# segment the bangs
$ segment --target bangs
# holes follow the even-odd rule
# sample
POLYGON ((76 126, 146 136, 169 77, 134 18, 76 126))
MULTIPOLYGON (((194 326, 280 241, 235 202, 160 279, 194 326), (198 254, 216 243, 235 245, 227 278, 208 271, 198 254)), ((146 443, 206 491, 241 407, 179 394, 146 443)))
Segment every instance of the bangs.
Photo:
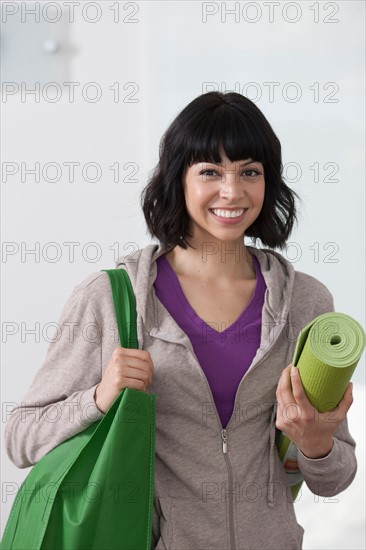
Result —
POLYGON ((195 163, 204 162, 213 162, 218 163, 222 162, 221 154, 223 150, 231 162, 250 159, 265 164, 268 160, 270 145, 265 130, 258 126, 258 122, 253 120, 238 109, 227 104, 223 104, 217 109, 208 111, 205 118, 201 116, 190 122, 186 132, 184 147, 185 151, 185 166, 190 166, 195 163))

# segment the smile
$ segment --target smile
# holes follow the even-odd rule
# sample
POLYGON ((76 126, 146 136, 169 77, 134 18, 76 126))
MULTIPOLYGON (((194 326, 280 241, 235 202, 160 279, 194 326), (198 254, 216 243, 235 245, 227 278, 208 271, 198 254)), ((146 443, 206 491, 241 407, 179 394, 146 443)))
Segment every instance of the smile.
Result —
POLYGON ((244 217, 248 209, 242 209, 244 208, 236 210, 216 209, 209 209, 213 216, 219 221, 223 223, 237 223, 241 221, 244 217))
POLYGON ((229 218, 238 217, 244 212, 244 209, 235 210, 217 209, 212 209, 212 212, 216 215, 220 217, 224 217, 226 218, 231 217, 229 218))

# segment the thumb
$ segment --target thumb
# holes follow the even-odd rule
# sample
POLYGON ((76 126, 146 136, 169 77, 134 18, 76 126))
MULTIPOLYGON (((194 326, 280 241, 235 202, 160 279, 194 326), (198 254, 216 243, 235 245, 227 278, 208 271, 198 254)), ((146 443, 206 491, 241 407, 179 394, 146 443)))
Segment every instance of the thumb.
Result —
POLYGON ((353 402, 353 384, 351 381, 348 385, 340 403, 339 404, 339 411, 343 417, 345 417, 347 413, 353 402))

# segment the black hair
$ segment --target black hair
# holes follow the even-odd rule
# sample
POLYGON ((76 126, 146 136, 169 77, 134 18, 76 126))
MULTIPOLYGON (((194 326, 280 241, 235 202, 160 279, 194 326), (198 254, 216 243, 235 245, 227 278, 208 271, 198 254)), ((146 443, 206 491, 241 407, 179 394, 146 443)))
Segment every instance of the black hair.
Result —
POLYGON ((298 195, 285 184, 282 175, 283 168, 280 142, 266 118, 257 106, 245 96, 235 92, 222 93, 215 91, 200 95, 188 104, 171 123, 161 139, 159 150, 159 161, 141 195, 141 205, 150 235, 157 238, 164 248, 171 248, 177 245, 185 249, 191 245, 185 240, 186 236, 193 237, 189 232, 190 218, 186 208, 182 179, 187 167, 199 162, 222 162, 220 151, 224 150, 231 162, 247 159, 262 163, 264 169, 265 193, 262 209, 256 220, 245 232, 245 236, 251 237, 255 244, 258 238, 266 247, 283 249, 297 219, 295 201, 298 195))

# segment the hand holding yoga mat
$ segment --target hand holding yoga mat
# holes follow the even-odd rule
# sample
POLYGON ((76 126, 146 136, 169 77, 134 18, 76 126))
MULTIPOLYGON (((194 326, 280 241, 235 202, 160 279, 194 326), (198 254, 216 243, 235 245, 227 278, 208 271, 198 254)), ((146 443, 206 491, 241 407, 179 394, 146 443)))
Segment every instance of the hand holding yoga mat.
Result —
MULTIPOLYGON (((366 335, 361 325, 351 317, 342 313, 331 312, 320 315, 302 329, 298 337, 292 362, 297 367, 305 393, 310 403, 320 412, 329 411, 337 407, 342 398, 366 345, 366 335)), ((293 499, 295 499, 303 481, 301 473, 297 466, 297 446, 287 438, 284 432, 278 432, 276 439, 276 443, 280 458, 283 463, 291 489, 293 499)))

